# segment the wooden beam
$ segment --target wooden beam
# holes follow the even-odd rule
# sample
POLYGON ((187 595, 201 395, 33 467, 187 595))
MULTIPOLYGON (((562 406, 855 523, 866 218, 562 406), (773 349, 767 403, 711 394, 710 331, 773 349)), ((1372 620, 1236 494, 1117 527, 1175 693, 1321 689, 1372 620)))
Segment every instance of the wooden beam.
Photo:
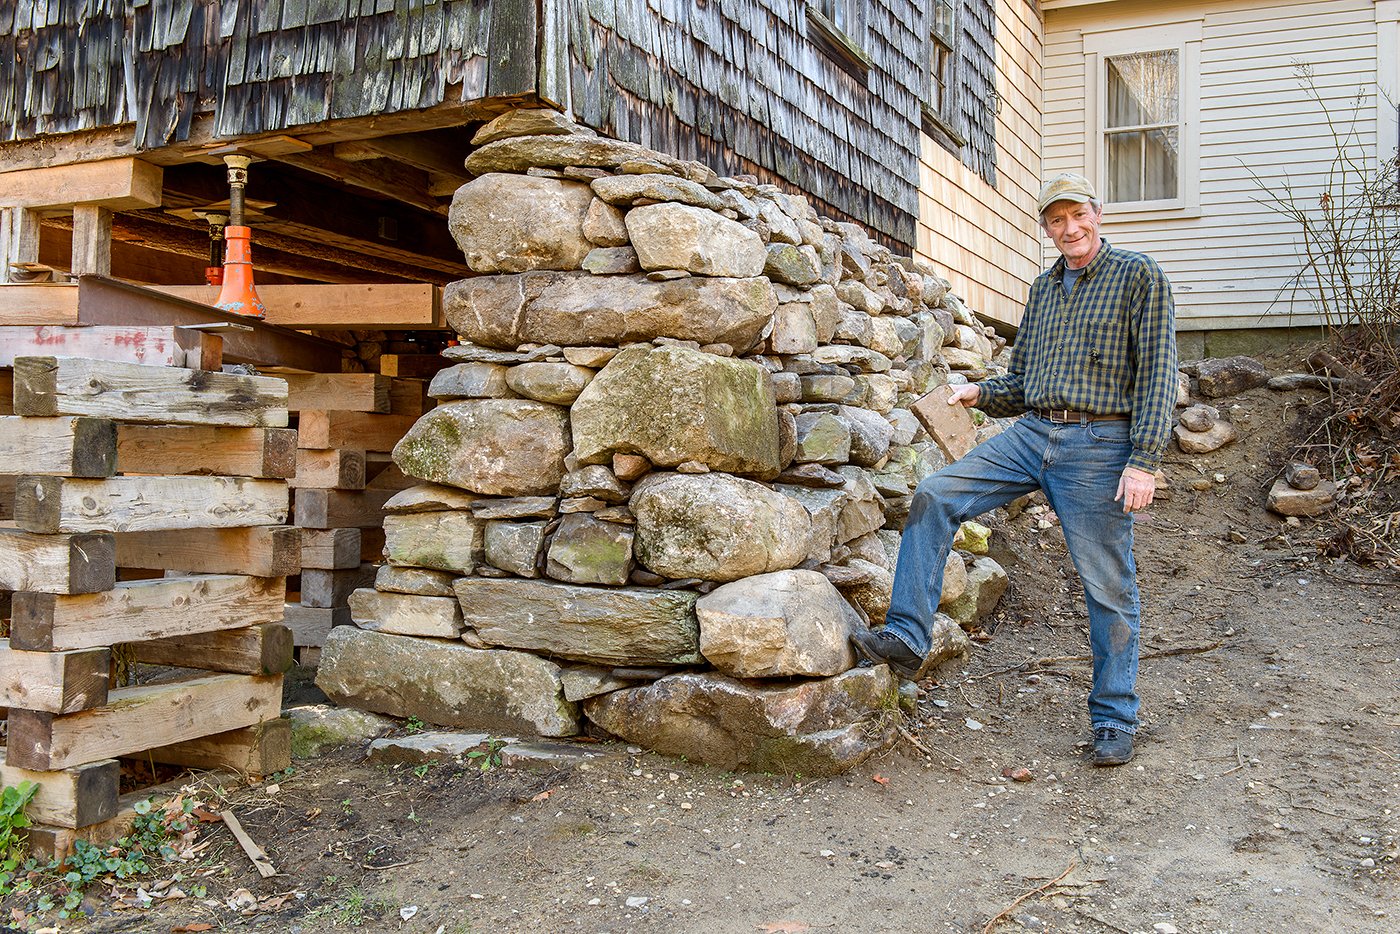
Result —
POLYGON ((296 647, 319 647, 323 646, 330 631, 336 626, 353 625, 349 607, 318 608, 289 603, 284 608, 284 624, 291 629, 296 647))
POLYGON ((365 563, 353 568, 332 570, 304 568, 301 575, 300 601, 302 605, 320 608, 330 608, 348 605, 350 594, 359 589, 373 586, 376 570, 375 564, 365 563))
POLYGON ((344 491, 317 489, 299 489, 295 498, 295 525, 305 528, 320 529, 343 528, 370 528, 382 526, 384 519, 383 506, 395 491, 387 490, 344 491))
POLYGON ((150 750, 142 753, 155 761, 195 768, 227 768, 244 775, 263 776, 286 770, 291 764, 291 722, 282 716, 247 727, 216 734, 150 750))
POLYGON ((111 591, 85 595, 60 595, 18 592, 13 599, 10 643, 12 648, 28 651, 53 652, 167 638, 281 621, 285 594, 285 579, 230 575, 203 575, 191 577, 161 578, 118 583, 111 591))
POLYGON ((390 394, 390 413, 397 415, 419 417, 431 407, 427 395, 428 381, 419 379, 393 378, 390 394))
MULTIPOLYGON (((389 414, 392 379, 378 374, 365 373, 303 374, 288 373, 282 376, 288 384, 288 409, 297 413, 306 410, 335 410, 380 413, 389 414)), ((386 326, 376 323, 374 327, 378 328, 386 326)), ((348 322, 343 327, 352 326, 348 322)))
POLYGON ((214 674, 169 683, 112 690, 107 706, 63 716, 13 709, 9 719, 7 764, 26 769, 56 770, 172 744, 248 726, 279 716, 282 690, 282 676, 257 676, 214 674))
POLYGON ((110 590, 115 582, 115 546, 113 536, 105 534, 39 535, 11 528, 0 528, 0 591, 30 591, 59 594, 82 594, 110 590))
POLYGON ((13 375, 11 369, 0 369, 0 415, 13 415, 13 375))
POLYGON ((0 172, 0 204, 33 208, 68 208, 78 204, 101 206, 108 209, 125 210, 160 206, 162 198, 163 173, 160 167, 135 158, 115 158, 95 162, 71 163, 0 172))
POLYGON ((254 526, 228 529, 195 529, 120 533, 115 536, 116 563, 121 567, 181 571, 190 573, 235 574, 259 577, 283 577, 297 574, 301 567, 302 531, 292 526, 254 526))
POLYGON ((117 469, 117 431, 115 423, 107 419, 78 416, 61 416, 49 418, 31 418, 19 416, 0 416, 0 474, 48 474, 79 478, 110 477, 117 469))
POLYGON ((303 528, 299 530, 301 537, 301 569, 342 569, 358 567, 362 560, 362 530, 357 528, 312 529, 303 528))
POLYGON ((284 427, 288 424, 285 382, 273 378, 209 372, 176 367, 148 367, 127 363, 47 356, 18 357, 14 367, 14 407, 17 414, 34 416, 87 415, 158 424, 176 423, 231 426, 284 427))
MULTIPOLYGON (((201 362, 202 347, 199 334, 171 326, 95 326, 91 327, 0 324, 0 366, 11 367, 17 357, 38 356, 67 356, 166 367, 195 367, 201 362)), ((47 290, 36 289, 36 293, 41 294, 47 290)))
POLYGON ((281 623, 267 623, 236 629, 185 635, 129 644, 136 661, 146 664, 243 674, 278 675, 290 669, 294 663, 294 648, 291 630, 281 623))
POLYGON ((26 531, 43 533, 112 531, 123 532, 236 527, 285 524, 288 513, 289 492, 285 482, 228 477, 116 477, 99 480, 28 476, 19 478, 16 485, 15 524, 26 531))
POLYGON ((388 159, 428 173, 453 177, 459 185, 468 182, 473 177, 464 169, 464 162, 470 146, 463 140, 459 146, 439 137, 426 137, 415 135, 386 136, 338 143, 332 147, 335 158, 351 162, 361 162, 379 159, 388 159))
POLYGON ((296 488, 321 488, 355 490, 364 488, 366 468, 364 451, 345 448, 324 450, 297 449, 296 457, 297 475, 289 481, 289 486, 296 488))
POLYGON ((383 354, 380 358, 380 373, 389 376, 425 379, 430 378, 442 369, 452 365, 451 361, 437 354, 383 354))
POLYGON ((63 714, 99 706, 107 703, 110 653, 106 648, 56 652, 43 651, 39 652, 12 649, 8 639, 0 639, 0 707, 14 707, 63 714))
POLYGON ((56 771, 36 771, 0 764, 0 785, 8 787, 27 781, 38 785, 38 790, 25 809, 26 816, 33 822, 67 828, 87 827, 110 819, 118 812, 120 766, 116 758, 99 761, 56 771))
POLYGON ((298 423, 298 447, 310 449, 350 448, 374 452, 389 452, 414 424, 417 417, 409 415, 387 415, 371 413, 309 410, 301 412, 298 423))
POLYGON ((6 207, 0 210, 0 283, 8 283, 12 281, 22 281, 23 276, 14 268, 14 264, 40 263, 40 215, 36 210, 20 207, 6 207))
POLYGON ((0 320, 9 326, 76 325, 78 317, 78 286, 74 283, 54 283, 14 284, 0 284, 0 320))
POLYGON ((73 213, 74 220, 70 271, 72 275, 96 274, 106 276, 111 274, 112 214, 111 208, 91 204, 79 204, 74 206, 73 213))
POLYGON ((296 431, 283 428, 231 428, 212 426, 122 425, 117 426, 117 468, 123 473, 162 474, 168 475, 201 474, 278 479, 295 477, 297 465, 296 431))
POLYGON ((353 163, 342 160, 323 150, 281 155, 272 158, 277 161, 349 186, 445 217, 449 206, 427 193, 428 181, 426 173, 404 166, 383 166, 377 163, 353 163))
MULTIPOLYGON (((441 288, 430 283, 318 284, 259 284, 258 292, 267 309, 266 322, 291 328, 308 329, 441 329, 446 326, 440 305, 441 288)), ((151 289, 203 304, 211 304, 217 299, 219 288, 205 285, 155 285, 151 289)), ((346 409, 352 406, 326 406, 302 403, 291 408, 337 407, 346 409)), ((367 411, 389 411, 385 408, 367 411)))

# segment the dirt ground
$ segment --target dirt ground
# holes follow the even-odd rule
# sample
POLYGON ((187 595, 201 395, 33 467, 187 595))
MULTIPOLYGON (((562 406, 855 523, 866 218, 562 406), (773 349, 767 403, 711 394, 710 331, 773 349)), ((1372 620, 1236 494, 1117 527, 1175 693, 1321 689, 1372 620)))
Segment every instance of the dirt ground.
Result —
POLYGON ((1137 525, 1143 598, 1142 727, 1137 760, 1122 769, 1095 769, 1088 764, 1087 663, 1059 658, 1088 652, 1082 600, 1058 531, 1028 514, 997 525, 992 552, 1011 573, 1012 591, 968 660, 948 664, 924 688, 904 740, 849 774, 829 779, 727 773, 613 744, 594 747, 609 755, 584 767, 546 772, 447 764, 417 770, 365 764, 358 748, 298 763, 291 777, 240 792, 232 802, 250 835, 264 845, 281 874, 261 880, 222 827, 209 831, 207 896, 114 913, 104 902, 89 931, 166 931, 192 925, 261 931, 551 932, 980 931, 1001 915, 997 929, 1078 932, 1387 932, 1400 930, 1396 812, 1400 805, 1400 581, 1394 574, 1320 556, 1314 543, 1328 531, 1327 520, 1290 526, 1261 507, 1318 394, 1257 390, 1223 404, 1244 440, 1215 454, 1169 458, 1170 495, 1137 525), (246 916, 224 904, 241 887, 251 893, 246 916), (1001 777, 1014 766, 1032 773, 1024 784, 1001 777))

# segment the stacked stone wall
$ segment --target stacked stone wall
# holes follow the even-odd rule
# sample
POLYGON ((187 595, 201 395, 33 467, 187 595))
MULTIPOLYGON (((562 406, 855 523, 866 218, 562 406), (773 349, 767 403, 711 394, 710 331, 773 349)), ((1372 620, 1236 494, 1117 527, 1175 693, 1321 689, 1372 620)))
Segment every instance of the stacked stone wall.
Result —
MULTIPOLYGON (((823 219, 800 197, 592 134, 547 111, 518 111, 487 125, 467 166, 479 176, 456 193, 450 225, 476 276, 450 285, 444 295, 445 314, 460 338, 429 390, 439 403, 400 441, 393 458, 406 475, 425 481, 387 503, 385 559, 375 585, 351 598, 355 625, 332 632, 317 680, 336 701, 436 723, 567 737, 593 725, 638 744, 718 765, 813 774, 847 769, 893 737, 898 684, 885 666, 856 668, 848 633, 884 621, 902 525, 915 484, 944 461, 908 408, 921 393, 962 373, 984 373, 997 346, 939 277, 891 254, 856 226, 823 219)), ((949 560, 931 665, 966 649, 963 628, 991 610, 1006 579, 993 561, 954 551, 949 560)))

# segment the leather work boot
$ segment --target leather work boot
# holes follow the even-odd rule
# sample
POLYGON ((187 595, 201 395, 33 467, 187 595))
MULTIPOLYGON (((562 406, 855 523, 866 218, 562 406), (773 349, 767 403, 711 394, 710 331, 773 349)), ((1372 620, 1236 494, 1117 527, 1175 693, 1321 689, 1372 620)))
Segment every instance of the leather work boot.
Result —
POLYGON ((1134 753, 1133 742, 1134 738, 1131 733, 1110 727, 1095 728, 1093 764, 1097 766, 1115 766, 1125 764, 1133 758, 1134 753))
POLYGON ((907 680, 914 680, 925 659, 908 648, 899 638, 883 631, 858 630, 850 635, 850 640, 859 655, 875 664, 887 664, 896 675, 907 680))

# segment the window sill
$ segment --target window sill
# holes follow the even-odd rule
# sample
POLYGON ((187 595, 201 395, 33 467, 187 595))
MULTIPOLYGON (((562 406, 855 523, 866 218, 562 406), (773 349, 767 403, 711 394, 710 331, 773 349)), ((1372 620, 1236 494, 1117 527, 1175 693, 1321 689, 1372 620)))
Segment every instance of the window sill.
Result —
POLYGON ((1200 204, 1189 204, 1179 198, 1174 200, 1107 203, 1103 206, 1105 222, 1174 219, 1194 219, 1202 216, 1200 204))
POLYGON ((967 142, 966 138, 956 131, 948 122, 943 119, 925 102, 921 102, 921 130, 935 142, 954 156, 961 157, 963 148, 967 142))
POLYGON ((808 37, 818 48, 850 74, 863 81, 868 77, 869 70, 873 67, 873 61, 856 42, 809 3, 807 9, 808 37))

